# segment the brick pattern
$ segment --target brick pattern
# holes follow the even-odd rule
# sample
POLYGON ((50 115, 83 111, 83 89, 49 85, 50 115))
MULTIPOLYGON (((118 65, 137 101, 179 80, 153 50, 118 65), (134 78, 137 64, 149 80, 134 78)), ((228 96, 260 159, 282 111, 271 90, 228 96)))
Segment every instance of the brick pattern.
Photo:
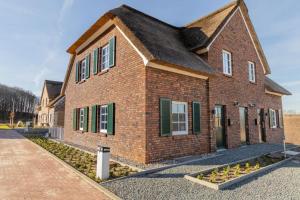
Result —
POLYGON ((11 200, 30 199, 48 199, 59 200, 74 199, 97 200, 106 200, 110 199, 105 194, 88 183, 69 169, 64 166, 49 155, 49 153, 30 141, 26 139, 15 131, 0 131, 0 160, 0 199, 11 200))
MULTIPOLYGON (((240 132, 239 111, 239 107, 248 107, 248 114, 250 142, 252 144, 258 143, 259 140, 258 129, 254 122, 257 117, 257 109, 264 108, 266 112, 269 108, 278 109, 282 109, 281 98, 273 95, 266 95, 264 87, 264 74, 263 69, 249 35, 245 26, 240 12, 237 12, 221 33, 217 38, 210 48, 209 52, 202 57, 217 70, 217 75, 209 80, 210 111, 214 109, 215 105, 219 104, 226 106, 227 115, 226 117, 231 120, 232 125, 226 127, 227 131, 227 142, 228 148, 232 148, 240 146, 240 132), (232 58, 232 77, 226 76, 223 74, 222 51, 223 49, 231 52, 232 58), (256 83, 254 84, 248 81, 248 61, 254 62, 256 67, 256 83), (239 106, 234 105, 235 101, 239 102, 239 106), (249 104, 255 104, 255 107, 250 107, 249 104)), ((279 142, 283 134, 283 129, 267 129, 267 142, 279 142)), ((213 151, 216 146, 216 137, 213 125, 213 116, 211 116, 211 132, 212 134, 211 147, 213 151)), ((267 128, 268 126, 268 119, 267 122, 267 128)))
POLYGON ((95 149, 99 145, 111 146, 111 153, 134 161, 145 163, 146 150, 145 145, 146 140, 145 129, 145 67, 141 58, 119 31, 115 28, 111 28, 110 31, 105 34, 81 53, 76 56, 74 64, 66 90, 65 117, 65 140, 72 143, 89 147, 95 149), (106 135, 102 133, 91 133, 91 120, 89 120, 89 132, 83 133, 77 131, 73 131, 72 124, 72 109, 90 106, 89 119, 91 119, 91 106, 96 105, 104 105, 109 103, 115 103, 115 135, 106 135), (116 36, 116 65, 108 71, 97 75, 93 75, 93 53, 94 49, 105 45, 112 36, 116 36), (91 53, 91 59, 90 78, 84 82, 75 84, 75 63, 80 60, 85 58, 88 53, 91 53))
POLYGON ((155 161, 168 158, 189 155, 204 153, 209 152, 209 142, 207 103, 207 81, 182 75, 151 68, 147 68, 146 73, 146 89, 147 97, 146 101, 147 107, 146 121, 147 131, 146 130, 147 140, 147 161, 155 161), (188 103, 188 135, 183 135, 164 137, 160 137, 160 98, 168 98, 173 101, 186 102, 188 103), (201 102, 201 134, 197 135, 192 133, 192 102, 194 101, 201 102))
MULTIPOLYGON (((144 66, 142 59, 134 49, 118 30, 113 27, 76 56, 74 64, 85 57, 88 53, 92 53, 90 78, 84 82, 75 84, 75 67, 73 67, 66 90, 65 125, 65 141, 94 149, 99 145, 106 145, 111 147, 112 154, 141 163, 147 163, 168 158, 195 154, 212 152, 216 150, 216 136, 213 124, 214 119, 211 112, 217 104, 226 105, 227 117, 231 119, 232 125, 226 127, 228 149, 240 146, 240 137, 239 105, 249 108, 249 127, 250 143, 254 144, 259 142, 258 126, 254 123, 257 116, 257 109, 264 108, 267 114, 268 108, 282 109, 281 97, 265 94, 264 85, 264 72, 241 16, 238 11, 230 22, 211 46, 209 52, 200 56, 216 69, 217 74, 208 81, 164 71, 144 66), (89 106, 106 104, 112 102, 116 103, 116 111, 115 136, 99 133, 72 131, 72 109, 89 106), (188 102, 188 109, 189 119, 188 123, 189 131, 188 135, 160 137, 159 99, 163 97, 177 101, 188 102), (112 36, 116 36, 116 65, 107 72, 94 76, 92 72, 93 66, 93 49, 105 45, 112 36), (192 101, 201 101, 202 113, 201 124, 202 132, 199 136, 192 133, 192 101), (222 60, 222 48, 232 53, 233 61, 233 77, 227 77, 223 75, 222 60), (254 62, 256 66, 256 84, 248 82, 248 61, 254 62), (233 105, 235 101, 240 102, 238 107, 233 105), (255 104, 254 108, 249 104, 255 104)), ((267 142, 274 143, 282 142, 283 129, 269 129, 269 121, 266 115, 267 142)), ((91 119, 91 112, 89 112, 89 119, 91 119)))
POLYGON ((285 132, 286 142, 289 143, 300 145, 300 115, 284 115, 284 128, 285 132))

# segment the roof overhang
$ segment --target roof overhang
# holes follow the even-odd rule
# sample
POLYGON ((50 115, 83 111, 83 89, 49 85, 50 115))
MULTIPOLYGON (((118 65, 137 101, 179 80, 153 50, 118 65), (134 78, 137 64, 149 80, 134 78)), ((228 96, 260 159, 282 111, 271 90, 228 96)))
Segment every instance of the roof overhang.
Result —
POLYGON ((281 97, 285 95, 284 94, 276 93, 278 92, 273 92, 267 89, 265 89, 265 93, 268 94, 277 96, 281 97))
POLYGON ((205 80, 207 80, 209 79, 209 75, 205 75, 201 73, 190 70, 186 70, 186 68, 183 68, 179 66, 169 65, 171 64, 164 63, 157 61, 151 61, 146 64, 146 67, 150 67, 158 69, 165 71, 166 71, 183 75, 188 76, 205 80))

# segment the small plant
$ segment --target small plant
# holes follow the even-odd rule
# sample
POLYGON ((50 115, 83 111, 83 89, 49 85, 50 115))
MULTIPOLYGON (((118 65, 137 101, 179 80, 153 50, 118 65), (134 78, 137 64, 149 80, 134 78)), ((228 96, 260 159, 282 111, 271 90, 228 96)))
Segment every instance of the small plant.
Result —
POLYGON ((198 178, 196 179, 203 180, 204 176, 203 174, 200 174, 196 177, 198 178))
POLYGON ((237 164, 234 169, 234 176, 236 176, 236 177, 240 175, 240 164, 237 164))
POLYGON ((259 165, 258 161, 254 167, 255 171, 256 170, 260 169, 260 163, 259 165))
POLYGON ((209 179, 210 182, 215 183, 216 181, 216 174, 215 173, 211 173, 209 179))
POLYGON ((223 177, 226 181, 228 179, 230 170, 230 166, 227 166, 227 167, 223 169, 223 177))
POLYGON ((250 173, 251 169, 250 163, 248 161, 245 165, 245 169, 246 173, 250 173))

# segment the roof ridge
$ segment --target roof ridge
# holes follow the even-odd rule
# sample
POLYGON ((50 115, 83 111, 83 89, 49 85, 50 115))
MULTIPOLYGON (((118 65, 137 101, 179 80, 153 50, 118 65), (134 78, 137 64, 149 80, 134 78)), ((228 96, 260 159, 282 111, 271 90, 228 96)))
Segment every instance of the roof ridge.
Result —
POLYGON ((121 4, 123 5, 119 6, 130 10, 137 13, 149 18, 154 20, 158 22, 168 26, 172 28, 180 29, 182 27, 178 27, 168 23, 159 19, 148 14, 134 8, 125 4, 121 4))
POLYGON ((183 26, 186 27, 191 26, 193 24, 200 21, 205 19, 209 17, 217 14, 234 5, 236 6, 239 5, 240 1, 241 0, 235 0, 231 2, 230 2, 218 9, 212 12, 197 19, 183 26))
POLYGON ((45 80, 45 83, 49 82, 47 83, 53 83, 62 84, 64 82, 60 81, 56 81, 50 80, 45 80))

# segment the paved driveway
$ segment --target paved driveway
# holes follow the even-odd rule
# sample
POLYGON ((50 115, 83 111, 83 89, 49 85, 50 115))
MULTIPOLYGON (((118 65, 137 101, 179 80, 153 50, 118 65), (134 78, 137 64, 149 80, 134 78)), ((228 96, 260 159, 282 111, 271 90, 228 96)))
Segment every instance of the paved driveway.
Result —
POLYGON ((0 130, 0 200, 20 200, 29 199, 40 200, 44 199, 81 200, 98 200, 109 199, 99 190, 92 186, 71 170, 67 168, 53 158, 47 153, 31 142, 12 130, 0 130))

